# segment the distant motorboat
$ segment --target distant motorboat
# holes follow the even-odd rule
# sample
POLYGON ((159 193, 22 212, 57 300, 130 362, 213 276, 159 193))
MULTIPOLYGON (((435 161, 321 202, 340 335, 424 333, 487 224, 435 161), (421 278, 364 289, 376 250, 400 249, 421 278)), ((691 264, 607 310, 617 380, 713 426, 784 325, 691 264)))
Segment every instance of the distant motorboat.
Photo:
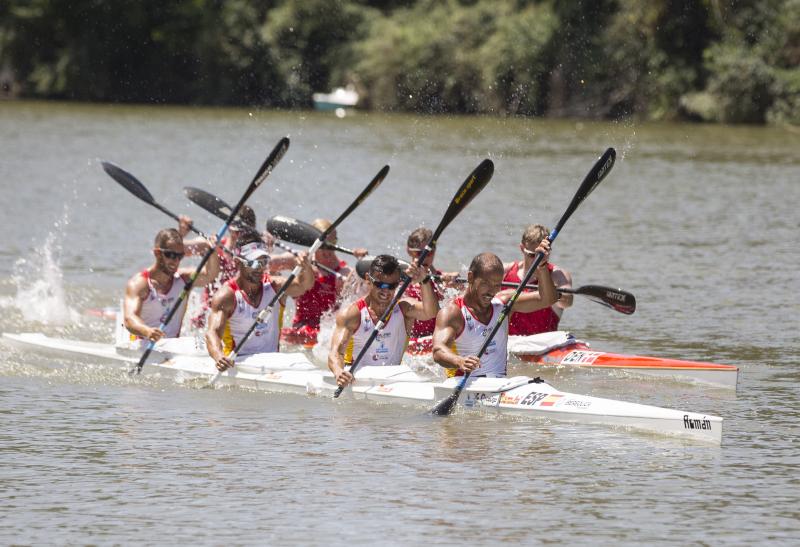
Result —
POLYGON ((341 108, 353 108, 358 102, 359 96, 351 84, 345 88, 339 87, 335 89, 330 93, 314 93, 312 97, 315 109, 320 110, 335 110, 341 108))

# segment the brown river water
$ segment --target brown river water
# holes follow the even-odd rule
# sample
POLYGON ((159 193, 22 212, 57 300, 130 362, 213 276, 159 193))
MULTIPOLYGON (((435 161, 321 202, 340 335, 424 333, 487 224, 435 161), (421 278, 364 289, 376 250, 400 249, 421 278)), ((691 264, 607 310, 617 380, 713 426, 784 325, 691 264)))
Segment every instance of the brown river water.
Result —
POLYGON ((113 325, 83 311, 116 304, 127 276, 149 264, 152 236, 173 221, 128 194, 102 172, 99 160, 111 160, 138 176, 158 201, 213 234, 220 223, 183 199, 182 186, 200 186, 235 204, 266 155, 282 135, 293 139, 288 154, 251 200, 260 222, 277 213, 298 218, 336 217, 385 163, 392 167, 386 181, 339 228, 340 245, 401 254, 406 235, 421 223, 434 228, 459 184, 484 157, 496 163, 495 178, 439 239, 438 267, 459 271, 480 251, 491 250, 506 260, 517 259, 520 230, 530 222, 555 223, 596 158, 610 145, 619 151, 615 169, 569 220, 554 244, 552 260, 572 271, 575 284, 608 284, 636 294, 637 313, 625 316, 576 296, 561 325, 601 350, 735 364, 741 369, 738 392, 665 380, 567 370, 538 372, 514 362, 514 373, 540 375, 563 390, 718 415, 725 419, 721 447, 612 428, 460 413, 442 420, 412 408, 226 388, 208 389, 151 375, 131 378, 109 363, 42 355, 4 348, 0 367, 0 544, 486 544, 490 543, 653 544, 797 544, 800 533, 800 297, 800 212, 800 132, 778 128, 433 117, 355 113, 342 119, 322 113, 0 102, 0 184, 5 194, 0 247, 0 332, 39 332, 74 339, 110 341, 113 325))

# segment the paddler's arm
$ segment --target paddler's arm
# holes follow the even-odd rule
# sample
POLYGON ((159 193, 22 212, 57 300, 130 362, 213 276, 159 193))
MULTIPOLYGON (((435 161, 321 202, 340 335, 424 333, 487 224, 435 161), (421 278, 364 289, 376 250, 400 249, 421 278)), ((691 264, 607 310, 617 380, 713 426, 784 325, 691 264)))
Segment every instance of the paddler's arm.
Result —
POLYGON ((222 338, 224 334, 226 324, 233 312, 235 307, 235 296, 233 291, 229 286, 225 285, 217 291, 212 299, 211 303, 207 329, 205 338, 208 353, 215 362, 218 370, 223 371, 233 366, 233 362, 225 355, 222 338))
POLYGON ((315 280, 314 272, 307 252, 303 251, 297 257, 293 257, 295 261, 295 265, 300 265, 301 268, 299 273, 286 290, 286 294, 295 298, 300 296, 312 288, 315 280))
MULTIPOLYGON (((537 277, 538 287, 538 291, 522 292, 512 307, 512 312, 518 312, 527 313, 548 307, 555 303, 558 297, 549 268, 547 266, 550 250, 550 240, 544 239, 537 247, 535 252, 543 252, 544 258, 533 274, 537 277)), ((512 288, 497 294, 498 298, 505 302, 513 295, 514 291, 512 288)))
POLYGON ((166 335, 164 332, 157 328, 147 326, 140 316, 143 302, 147 298, 149 291, 147 280, 140 274, 136 274, 127 282, 123 304, 124 324, 128 331, 135 335, 153 342, 157 341, 166 335))
POLYGON ((433 360, 444 368, 460 370, 464 372, 470 372, 480 367, 480 360, 475 356, 460 356, 451 350, 457 334, 464 328, 464 321, 459 307, 454 304, 450 304, 438 312, 433 337, 433 360))
POLYGON ((400 302, 404 316, 410 319, 417 320, 428 320, 434 318, 439 310, 439 302, 433 290, 432 282, 427 277, 427 271, 419 267, 414 263, 407 268, 405 274, 410 277, 413 283, 419 283, 421 288, 421 300, 411 299, 405 299, 400 302))
MULTIPOLYGON (((572 278, 570 272, 567 271, 560 268, 555 268, 551 274, 554 283, 557 289, 564 288, 572 288, 572 278)), ((555 304, 555 305, 563 309, 570 307, 573 303, 573 294, 562 293, 555 304)))
POLYGON ((328 367, 335 377, 338 385, 343 387, 349 385, 353 380, 353 375, 349 372, 344 370, 345 365, 344 360, 345 353, 348 343, 360 325, 360 311, 356 304, 351 304, 336 314, 336 322, 332 336, 331 343, 331 348, 328 357, 328 367))
MULTIPOLYGON (((195 287, 203 287, 214 281, 219 274, 219 253, 214 251, 196 278, 193 285, 195 287)), ((195 270, 194 268, 180 269, 181 276, 188 279, 195 270)))

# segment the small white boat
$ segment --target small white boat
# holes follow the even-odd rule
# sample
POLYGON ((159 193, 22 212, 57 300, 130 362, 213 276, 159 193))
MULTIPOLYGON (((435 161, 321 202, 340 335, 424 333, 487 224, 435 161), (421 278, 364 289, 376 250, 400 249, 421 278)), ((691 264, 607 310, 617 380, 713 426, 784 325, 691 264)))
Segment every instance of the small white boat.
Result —
MULTIPOLYGON (((552 421, 608 425, 694 439, 719 444, 722 437, 722 417, 563 392, 537 378, 519 376, 511 378, 472 378, 458 402, 467 410, 491 411, 544 418, 552 421)), ((236 366, 220 375, 216 384, 240 386, 264 391, 285 392, 330 396, 337 389, 330 371, 317 369, 303 353, 257 354, 238 361, 236 366)), ((344 392, 358 398, 432 408, 435 403, 451 394, 460 379, 453 377, 442 382, 420 376, 404 365, 360 368, 355 385, 344 392)), ((129 363, 138 360, 135 356, 121 354, 111 345, 57 339, 31 333, 14 335, 3 333, 2 341, 20 348, 41 350, 74 356, 91 356, 129 363)), ((174 374, 186 378, 214 378, 218 372, 208 355, 180 355, 164 351, 145 367, 144 371, 174 374)))
POLYGON ((351 108, 355 107, 359 99, 359 95, 351 84, 345 88, 339 87, 335 89, 330 93, 313 93, 312 98, 315 109, 324 111, 333 110, 340 108, 351 108))

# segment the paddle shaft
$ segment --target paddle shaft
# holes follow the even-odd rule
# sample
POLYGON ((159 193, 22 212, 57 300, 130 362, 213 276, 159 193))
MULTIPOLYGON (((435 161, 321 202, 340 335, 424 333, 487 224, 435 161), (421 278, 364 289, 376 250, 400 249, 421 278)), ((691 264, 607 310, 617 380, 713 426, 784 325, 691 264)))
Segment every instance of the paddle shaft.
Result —
MULTIPOLYGON (((337 277, 337 278, 344 279, 345 276, 338 272, 322 264, 315 260, 312 260, 312 264, 321 270, 326 272, 337 277)), ((294 249, 286 245, 281 242, 276 240, 273 245, 285 250, 290 253, 296 257, 300 256, 298 252, 294 249)))
MULTIPOLYGON (((208 250, 203 256, 199 264, 186 283, 177 300, 159 326, 159 330, 163 330, 173 317, 190 291, 198 275, 220 244, 222 238, 238 212, 247 200, 266 178, 285 153, 289 145, 289 138, 283 138, 275 147, 262 165, 226 221, 218 231, 215 244, 210 246, 208 250)), ((140 374, 144 364, 155 346, 155 341, 150 340, 136 367, 136 373, 140 374)))
MULTIPOLYGON (((613 166, 615 161, 616 153, 613 148, 608 148, 596 162, 581 184, 564 213, 548 237, 550 243, 554 242, 564 225, 577 208, 605 177, 613 166)), ((477 358, 480 359, 510 313, 513 306, 544 257, 543 253, 536 253, 533 263, 529 267, 516 290, 503 307, 495 325, 478 352, 477 358)), ((452 394, 434 407, 431 412, 435 415, 447 415, 451 413, 472 372, 468 371, 464 375, 452 394)))

